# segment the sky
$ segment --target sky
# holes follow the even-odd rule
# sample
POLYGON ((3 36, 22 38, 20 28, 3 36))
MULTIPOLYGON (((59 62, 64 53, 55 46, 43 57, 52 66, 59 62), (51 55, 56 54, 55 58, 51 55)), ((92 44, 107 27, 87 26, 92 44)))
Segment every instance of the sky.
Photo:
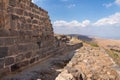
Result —
POLYGON ((116 39, 120 39, 120 0, 33 0, 32 2, 39 6, 48 11, 48 15, 50 16, 51 22, 53 26, 54 30, 55 33, 64 34, 79 34, 91 36, 106 38, 116 39))

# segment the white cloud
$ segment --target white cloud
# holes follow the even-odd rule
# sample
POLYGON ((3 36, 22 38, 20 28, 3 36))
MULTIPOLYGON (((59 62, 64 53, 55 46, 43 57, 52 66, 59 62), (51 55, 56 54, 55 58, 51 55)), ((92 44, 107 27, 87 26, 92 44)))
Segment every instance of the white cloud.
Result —
POLYGON ((110 38, 118 39, 119 38, 120 40, 120 30, 119 32, 120 28, 120 12, 116 13, 110 16, 102 18, 92 23, 92 22, 89 21, 91 20, 85 20, 81 22, 80 22, 76 20, 70 21, 70 22, 62 20, 58 20, 54 22, 53 21, 53 25, 55 33, 62 34, 79 34, 95 36, 99 37, 110 38))
POLYGON ((116 13, 108 17, 104 18, 101 19, 94 23, 95 26, 114 26, 119 24, 120 27, 120 13, 116 13))
POLYGON ((72 8, 76 6, 75 4, 71 4, 66 7, 71 8, 72 8))
POLYGON ((120 5, 120 0, 116 0, 115 3, 118 5, 120 5))
POLYGON ((67 0, 60 0, 63 2, 69 1, 67 0))
POLYGON ((108 8, 114 5, 120 6, 120 0, 114 0, 114 2, 108 3, 103 4, 103 7, 104 5, 107 9, 108 8))
POLYGON ((103 6, 105 6, 107 8, 111 7, 113 4, 114 3, 109 3, 107 4, 103 4, 103 6))
POLYGON ((69 22, 62 20, 58 20, 54 22, 53 21, 53 26, 56 27, 69 27, 67 28, 72 27, 91 27, 89 26, 95 27, 100 26, 98 27, 107 26, 114 26, 112 27, 116 26, 120 26, 120 12, 116 13, 110 16, 103 18, 100 19, 93 23, 90 22, 90 20, 85 20, 81 22, 80 22, 76 20, 71 21, 69 22))
POLYGON ((89 20, 85 20, 82 22, 78 22, 80 21, 75 20, 68 22, 63 20, 60 20, 56 21, 52 24, 56 27, 85 27, 89 25, 90 23, 90 21, 89 20))

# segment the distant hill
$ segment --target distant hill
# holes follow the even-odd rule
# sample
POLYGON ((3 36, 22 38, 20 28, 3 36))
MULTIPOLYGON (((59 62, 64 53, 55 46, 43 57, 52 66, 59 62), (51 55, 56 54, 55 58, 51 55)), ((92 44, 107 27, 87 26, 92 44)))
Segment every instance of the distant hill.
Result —
POLYGON ((86 41, 93 41, 95 39, 93 38, 85 35, 75 34, 70 34, 67 36, 76 37, 79 39, 86 41))

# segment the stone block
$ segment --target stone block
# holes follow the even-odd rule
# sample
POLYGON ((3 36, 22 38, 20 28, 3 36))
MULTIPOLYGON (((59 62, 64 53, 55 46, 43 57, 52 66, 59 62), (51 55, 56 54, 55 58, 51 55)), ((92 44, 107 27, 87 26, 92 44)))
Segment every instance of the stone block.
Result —
POLYGON ((8 37, 5 41, 5 45, 13 45, 18 42, 18 38, 17 37, 13 37, 13 39, 11 36, 9 39, 8 37))
POLYGON ((24 16, 29 16, 29 12, 25 11, 24 12, 24 16))
POLYGON ((32 30, 27 30, 26 29, 25 34, 30 36, 30 34, 31 36, 33 32, 32 31, 32 30))
MULTIPOLYGON (((18 32, 20 36, 24 36, 29 35, 30 37, 33 33, 33 31, 31 30, 22 30, 18 31, 18 32)), ((26 27, 25 25, 24 27, 26 27)))
POLYGON ((9 30, 1 29, 0 32, 0 37, 10 36, 8 35, 10 35, 10 31, 9 30))
POLYGON ((19 16, 12 14, 11 16, 12 20, 16 20, 19 19, 19 16))
POLYGON ((3 68, 1 71, 0 69, 0 78, 7 75, 10 71, 9 67, 5 67, 7 68, 3 68))
POLYGON ((7 9, 7 12, 10 13, 14 13, 15 11, 13 7, 9 6, 7 9))
POLYGON ((44 55, 41 51, 37 51, 36 53, 39 57, 39 59, 43 58, 44 56, 44 55))
POLYGON ((33 20, 32 23, 34 24, 38 24, 38 21, 37 20, 33 20))
POLYGON ((15 64, 11 66, 11 70, 12 72, 17 70, 28 65, 29 65, 29 61, 27 60, 20 62, 15 64))
POLYGON ((33 52, 27 52, 25 55, 26 58, 29 59, 31 57, 32 53, 33 52))
POLYGON ((17 22, 17 26, 18 30, 22 30, 21 25, 21 23, 17 22))
POLYGON ((0 47, 0 58, 6 57, 8 54, 8 47, 0 47))
POLYGON ((24 60, 25 57, 24 54, 18 54, 20 55, 16 56, 16 62, 20 62, 20 61, 24 60))
POLYGON ((3 46, 4 45, 4 41, 5 39, 4 38, 0 38, 0 46, 3 46))
POLYGON ((38 15, 34 15, 35 18, 38 19, 39 19, 39 16, 38 15))
POLYGON ((25 17, 20 17, 20 19, 19 19, 22 23, 26 23, 25 17))
POLYGON ((27 23, 31 23, 31 19, 29 18, 25 21, 27 21, 27 23))
POLYGON ((27 45, 25 44, 21 45, 18 45, 18 48, 19 52, 24 52, 28 50, 27 45))
POLYGON ((13 45, 13 44, 18 42, 17 38, 8 37, 4 38, 6 37, 0 37, 0 46, 13 45))
POLYGON ((37 43, 33 45, 32 46, 32 50, 36 50, 40 49, 37 43))
POLYGON ((10 30, 10 36, 15 36, 15 37, 19 35, 19 32, 18 31, 13 29, 14 30, 10 30))
POLYGON ((0 2, 0 11, 3 10, 3 4, 4 3, 0 2))
POLYGON ((36 60, 37 59, 33 58, 30 60, 30 64, 34 63, 36 60))
POLYGON ((23 62, 19 63, 20 67, 23 67, 28 65, 29 63, 29 61, 28 60, 24 60, 26 61, 21 61, 23 62))
POLYGON ((19 26, 16 27, 19 27, 19 32, 18 30, 19 34, 20 35, 21 35, 25 32, 23 31, 25 27, 24 23, 19 23, 19 26))
MULTIPOLYGON (((22 43, 24 44, 19 44, 18 47, 18 51, 20 52, 24 52, 28 51, 33 50, 33 48, 34 46, 35 48, 34 43, 22 43)), ((37 49, 38 49, 38 48, 37 47, 37 49)))
POLYGON ((31 10, 31 6, 30 8, 28 3, 26 6, 27 11, 28 10, 31 10))
POLYGON ((11 66, 11 72, 15 71, 21 68, 19 67, 18 63, 11 66))
POLYGON ((12 45, 10 46, 9 46, 8 50, 9 48, 8 53, 9 56, 18 54, 18 46, 16 45, 12 45))
POLYGON ((30 37, 29 39, 28 37, 29 40, 26 40, 25 36, 20 35, 19 40, 18 44, 19 43, 23 43, 30 42, 30 37))
POLYGON ((0 70, 4 68, 4 58, 3 58, 1 59, 0 60, 0 70))
POLYGON ((9 0, 9 5, 15 7, 16 5, 16 0, 9 0))
POLYGON ((5 66, 7 66, 12 64, 16 61, 14 61, 14 57, 9 57, 5 58, 5 66))
POLYGON ((30 2, 30 7, 35 7, 35 4, 31 3, 30 2))
POLYGON ((29 15, 31 18, 32 20, 34 18, 34 14, 30 12, 29 11, 29 15))

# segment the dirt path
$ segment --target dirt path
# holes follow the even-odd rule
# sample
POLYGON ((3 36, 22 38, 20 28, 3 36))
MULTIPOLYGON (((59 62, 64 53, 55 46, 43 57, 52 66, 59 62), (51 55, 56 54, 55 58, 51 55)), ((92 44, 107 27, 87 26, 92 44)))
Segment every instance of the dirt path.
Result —
POLYGON ((57 80, 120 80, 120 78, 119 73, 118 73, 120 68, 117 65, 117 69, 114 62, 108 55, 104 49, 97 47, 93 47, 86 44, 85 43, 84 47, 83 47, 77 51, 75 55, 74 55, 72 59, 68 64, 58 76, 56 79, 57 80))

